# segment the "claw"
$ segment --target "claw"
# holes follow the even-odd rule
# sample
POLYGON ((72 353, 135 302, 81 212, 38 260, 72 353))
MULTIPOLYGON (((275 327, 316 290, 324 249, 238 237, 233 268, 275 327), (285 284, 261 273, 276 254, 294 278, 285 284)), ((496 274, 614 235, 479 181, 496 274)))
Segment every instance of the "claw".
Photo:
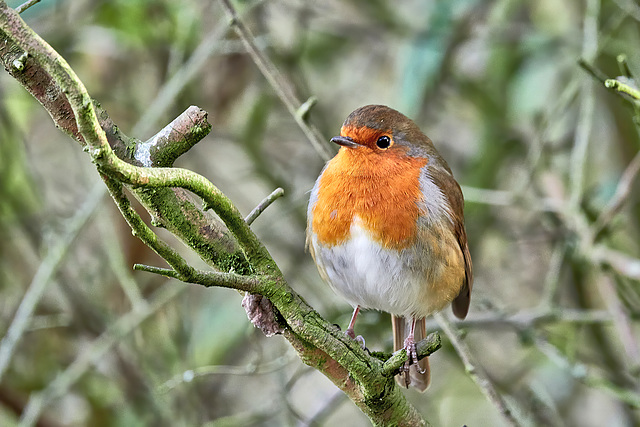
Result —
POLYGON ((355 333, 353 329, 351 328, 349 328, 345 330, 345 335, 351 338, 352 339, 356 339, 355 333))
POLYGON ((405 382, 405 386, 408 388, 411 382, 409 371, 411 365, 415 365, 416 371, 423 375, 427 370, 420 367, 417 353, 417 349, 416 344, 414 340, 413 329, 412 332, 405 340, 404 343, 404 348, 407 354, 408 359, 407 360, 401 369, 401 371, 404 375, 405 382))
POLYGON ((409 344, 405 341, 405 348, 409 357, 407 361, 408 365, 415 364, 417 370, 420 374, 424 374, 427 370, 420 367, 417 353, 417 349, 415 341, 412 338, 409 344))

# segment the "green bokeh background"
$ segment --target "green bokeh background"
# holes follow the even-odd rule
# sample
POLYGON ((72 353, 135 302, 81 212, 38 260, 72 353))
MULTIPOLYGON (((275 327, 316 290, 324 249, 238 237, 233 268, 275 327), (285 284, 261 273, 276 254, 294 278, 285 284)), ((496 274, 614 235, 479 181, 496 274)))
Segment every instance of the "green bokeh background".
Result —
MULTIPOLYGON (((606 322, 542 322, 519 330, 498 321, 467 326, 465 340, 500 392, 521 409, 530 425, 631 426, 640 424, 640 411, 612 392, 612 386, 638 400, 638 358, 624 346, 636 342, 640 301, 639 284, 581 256, 581 236, 575 232, 575 217, 593 221, 613 195, 621 175, 640 146, 629 103, 608 90, 577 65, 580 57, 612 78, 620 74, 615 57, 625 53, 631 70, 640 75, 640 6, 631 0, 493 0, 327 1, 273 0, 234 2, 261 47, 296 88, 300 98, 318 97, 309 117, 329 141, 350 111, 368 103, 388 104, 415 119, 449 163, 465 192, 467 229, 476 277, 469 319, 516 314, 551 307, 561 315, 571 310, 602 314, 606 322), (588 142, 576 205, 571 204, 575 172, 582 164, 574 148, 585 134, 588 142), (632 338, 623 339, 610 313, 624 314, 632 338), (580 377, 577 366, 603 381, 594 385, 580 377)), ((81 355, 94 350, 97 338, 132 310, 138 310, 169 286, 185 289, 124 337, 43 412, 40 425, 61 426, 245 426, 368 425, 368 419, 323 376, 303 365, 282 337, 266 338, 248 322, 237 291, 202 288, 131 270, 134 263, 162 265, 161 260, 135 239, 110 200, 104 196, 85 225, 81 228, 50 283, 0 385, 0 425, 15 425, 28 400, 62 374, 81 355)), ((323 163, 233 33, 218 1, 120 0, 45 0, 23 14, 23 18, 69 62, 89 90, 126 134, 146 140, 192 104, 207 110, 214 130, 176 163, 208 177, 246 213, 278 185, 287 192, 252 225, 292 285, 323 317, 345 326, 352 310, 323 284, 304 245, 306 199, 323 163), (160 95, 175 75, 186 85, 163 105, 160 95)), ((64 235, 100 180, 87 155, 54 125, 42 107, 5 73, 0 73, 0 333, 5 333, 31 281, 64 235)), ((460 360, 446 339, 443 348, 432 357, 432 385, 426 393, 405 392, 430 422, 439 426, 500 426, 504 421, 465 372, 460 360)), ((637 260, 639 231, 638 188, 634 183, 629 199, 601 242, 637 260)), ((357 327, 371 349, 391 350, 390 320, 385 313, 364 312, 357 327)), ((197 266, 203 263, 161 229, 157 231, 197 266)))

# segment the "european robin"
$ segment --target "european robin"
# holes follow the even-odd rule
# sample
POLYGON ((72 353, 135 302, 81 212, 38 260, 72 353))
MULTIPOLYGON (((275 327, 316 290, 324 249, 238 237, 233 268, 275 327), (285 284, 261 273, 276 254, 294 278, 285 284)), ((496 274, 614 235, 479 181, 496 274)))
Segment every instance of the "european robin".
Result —
POLYGON ((367 105, 352 112, 345 121, 339 135, 330 140, 341 146, 337 155, 326 164, 311 193, 308 209, 307 243, 322 278, 355 308, 346 333, 355 339, 354 324, 360 308, 375 309, 391 313, 395 350, 406 349, 409 358, 397 380, 405 386, 411 384, 421 391, 427 389, 430 379, 428 357, 417 362, 416 345, 426 334, 425 318, 452 303, 453 314, 462 319, 468 312, 473 279, 472 266, 464 224, 462 192, 445 160, 439 155, 432 142, 414 122, 398 111, 382 105, 367 105))

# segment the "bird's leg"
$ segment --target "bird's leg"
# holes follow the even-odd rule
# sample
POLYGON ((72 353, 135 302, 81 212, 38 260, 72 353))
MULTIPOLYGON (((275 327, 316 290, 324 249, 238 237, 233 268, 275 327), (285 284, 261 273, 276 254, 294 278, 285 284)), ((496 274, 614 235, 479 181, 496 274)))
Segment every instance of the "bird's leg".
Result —
MULTIPOLYGON (((404 366, 403 371, 408 373, 410 365, 415 363, 416 369, 420 374, 424 374, 427 370, 422 369, 418 363, 417 349, 414 337, 414 333, 416 322, 416 318, 412 318, 412 320, 410 332, 404 342, 404 347, 407 353, 408 359, 404 366)), ((407 375, 407 385, 408 383, 408 374, 407 375)))
POLYGON ((366 348, 364 339, 361 335, 356 336, 354 330, 355 322, 358 314, 360 310, 360 306, 356 306, 354 310, 349 324, 345 332, 346 335, 351 338, 356 340, 357 341, 361 344, 362 348, 366 348))
POLYGON ((353 339, 355 339, 354 327, 357 316, 360 310, 360 306, 356 306, 354 310, 349 324, 345 332, 345 334, 353 339))

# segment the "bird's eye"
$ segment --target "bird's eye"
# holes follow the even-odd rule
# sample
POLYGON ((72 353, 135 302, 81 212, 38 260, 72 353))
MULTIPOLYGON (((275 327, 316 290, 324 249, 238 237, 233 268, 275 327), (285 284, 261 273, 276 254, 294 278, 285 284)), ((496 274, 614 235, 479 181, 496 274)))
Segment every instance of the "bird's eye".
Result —
POLYGON ((387 136, 386 135, 378 138, 377 142, 376 140, 376 145, 381 149, 387 149, 391 144, 391 139, 387 136))

